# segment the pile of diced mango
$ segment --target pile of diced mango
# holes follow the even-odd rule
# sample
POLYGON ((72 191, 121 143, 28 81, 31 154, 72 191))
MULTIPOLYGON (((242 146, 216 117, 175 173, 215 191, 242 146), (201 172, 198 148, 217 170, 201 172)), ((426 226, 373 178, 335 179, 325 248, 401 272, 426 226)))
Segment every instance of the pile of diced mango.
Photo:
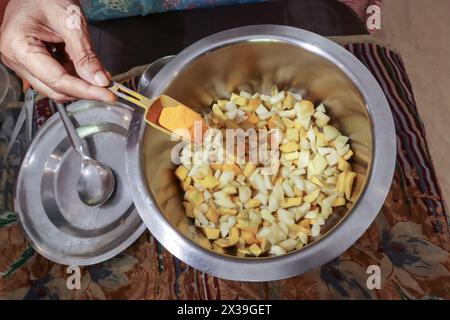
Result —
POLYGON ((231 94, 230 99, 217 101, 212 107, 212 111, 205 119, 210 127, 201 145, 187 144, 180 155, 181 164, 175 171, 184 192, 184 207, 187 216, 192 219, 194 224, 209 240, 212 249, 222 253, 226 249, 235 249, 237 255, 258 257, 283 254, 301 248, 321 235, 321 229, 327 219, 337 207, 344 206, 350 207, 356 200, 364 181, 364 176, 353 171, 349 161, 353 154, 349 144, 349 137, 343 135, 332 125, 323 103, 315 107, 313 103, 303 99, 300 94, 279 90, 273 86, 271 95, 253 94, 243 91, 231 94), (245 143, 244 163, 237 161, 236 157, 226 157, 226 161, 217 161, 217 152, 224 143, 225 129, 265 129, 277 138, 280 150, 262 163, 250 163, 249 159, 250 145, 245 143))

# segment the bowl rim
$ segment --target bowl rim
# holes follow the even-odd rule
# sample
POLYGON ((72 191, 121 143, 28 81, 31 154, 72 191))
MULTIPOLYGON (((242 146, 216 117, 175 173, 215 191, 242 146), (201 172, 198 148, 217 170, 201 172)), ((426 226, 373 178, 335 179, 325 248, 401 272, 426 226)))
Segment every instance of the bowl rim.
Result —
POLYGON ((149 97, 157 96, 163 92, 172 79, 187 65, 200 56, 226 46, 257 39, 262 39, 285 42, 298 46, 319 55, 335 64, 353 83, 365 100, 367 113, 372 125, 373 154, 368 178, 364 190, 356 203, 343 219, 323 237, 303 249, 284 255, 267 259, 245 259, 222 255, 201 247, 180 233, 161 213, 148 187, 142 168, 142 142, 146 127, 142 110, 136 110, 133 115, 130 126, 126 155, 126 168, 129 183, 135 186, 136 190, 132 195, 136 208, 150 231, 167 250, 184 262, 199 270, 224 279, 247 281, 268 281, 282 279, 297 275, 324 264, 337 257, 348 248, 365 232, 377 215, 388 193, 394 172, 396 155, 396 144, 394 122, 387 100, 380 86, 371 73, 356 57, 339 45, 317 34, 298 28, 275 25, 255 25, 231 29, 211 35, 193 44, 174 57, 152 80, 141 92, 149 97), (377 155, 382 149, 382 157, 377 155))

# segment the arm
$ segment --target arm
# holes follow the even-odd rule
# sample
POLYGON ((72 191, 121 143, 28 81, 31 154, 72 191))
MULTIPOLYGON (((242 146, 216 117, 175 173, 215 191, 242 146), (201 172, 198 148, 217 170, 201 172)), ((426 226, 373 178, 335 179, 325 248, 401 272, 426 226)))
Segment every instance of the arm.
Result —
POLYGON ((51 0, 47 1, 25 0, 2 1, 2 5, 6 5, 0 32, 0 49, 2 62, 12 69, 20 76, 27 81, 38 91, 56 101, 62 102, 79 98, 109 101, 115 101, 116 97, 104 87, 110 83, 110 76, 103 67, 94 52, 89 36, 86 19, 80 10, 69 10, 69 8, 80 8, 79 2, 75 0, 51 0), (73 76, 49 54, 46 45, 49 43, 64 43, 67 54, 74 66, 78 76, 73 76))

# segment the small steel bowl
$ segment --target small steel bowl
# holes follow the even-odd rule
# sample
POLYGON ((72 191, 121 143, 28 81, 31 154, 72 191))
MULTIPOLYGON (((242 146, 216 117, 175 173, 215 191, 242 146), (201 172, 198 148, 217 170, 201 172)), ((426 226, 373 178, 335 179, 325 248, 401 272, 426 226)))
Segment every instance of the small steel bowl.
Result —
POLYGON ((372 75, 357 58, 340 46, 316 34, 292 27, 269 25, 261 25, 233 29, 210 36, 192 45, 176 56, 155 75, 155 65, 142 78, 140 92, 149 97, 167 94, 202 113, 207 113, 214 100, 228 96, 230 92, 238 90, 267 93, 274 83, 281 89, 302 90, 307 99, 316 103, 323 101, 335 124, 344 134, 351 137, 351 147, 355 154, 352 160, 353 170, 365 176, 363 191, 352 208, 335 212, 322 228, 322 237, 301 249, 279 257, 249 258, 217 253, 207 248, 209 242, 198 234, 189 233, 188 222, 181 203, 183 194, 174 175, 175 166, 171 160, 171 152, 178 143, 144 123, 142 111, 136 110, 130 126, 126 160, 128 178, 133 190, 133 201, 144 222, 159 242, 174 255, 186 263, 202 271, 221 278, 248 281, 264 281, 275 280, 297 275, 327 262, 338 256, 356 241, 370 225, 378 213, 389 190, 395 166, 396 146, 393 118, 382 90, 372 75))

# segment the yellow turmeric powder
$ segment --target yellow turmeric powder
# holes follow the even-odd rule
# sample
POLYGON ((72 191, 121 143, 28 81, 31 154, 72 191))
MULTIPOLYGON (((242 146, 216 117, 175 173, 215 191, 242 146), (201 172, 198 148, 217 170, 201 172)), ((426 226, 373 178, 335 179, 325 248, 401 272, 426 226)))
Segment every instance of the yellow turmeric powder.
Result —
POLYGON ((193 141, 194 138, 202 140, 202 136, 204 131, 206 130, 206 126, 202 117, 200 114, 187 107, 180 104, 174 107, 167 107, 162 109, 158 121, 161 126, 168 130, 172 132, 178 131, 182 136, 189 139, 193 141), (199 137, 194 136, 194 125, 197 120, 201 126, 201 131, 197 133, 202 135, 199 137), (187 136, 187 134, 183 134, 179 129, 186 129, 190 136, 187 136))

